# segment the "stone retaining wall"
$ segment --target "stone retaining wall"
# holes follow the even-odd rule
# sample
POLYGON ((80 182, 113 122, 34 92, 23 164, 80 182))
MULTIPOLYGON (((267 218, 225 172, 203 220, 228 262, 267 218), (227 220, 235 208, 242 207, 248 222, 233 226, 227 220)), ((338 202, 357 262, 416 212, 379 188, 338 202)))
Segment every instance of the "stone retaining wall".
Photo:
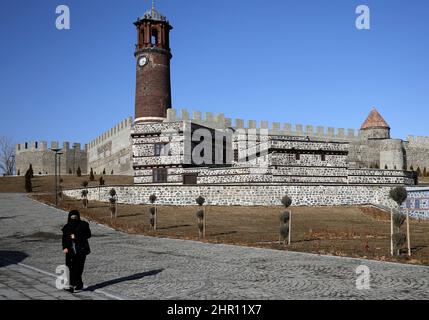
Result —
MULTIPOLYGON (((289 195, 293 200, 293 206, 331 206, 377 204, 387 206, 394 206, 388 195, 392 187, 384 186, 349 186, 345 185, 331 186, 310 185, 302 186, 268 185, 242 185, 238 186, 228 185, 214 185, 208 186, 204 185, 194 186, 182 185, 178 186, 164 185, 118 186, 88 188, 90 200, 108 201, 110 188, 115 188, 119 203, 130 204, 148 204, 149 195, 154 194, 158 197, 157 204, 168 205, 195 205, 195 199, 201 195, 205 197, 209 205, 221 205, 266 206, 281 205, 280 200, 284 195, 289 195)), ((64 190, 64 195, 80 199, 81 189, 64 190)))

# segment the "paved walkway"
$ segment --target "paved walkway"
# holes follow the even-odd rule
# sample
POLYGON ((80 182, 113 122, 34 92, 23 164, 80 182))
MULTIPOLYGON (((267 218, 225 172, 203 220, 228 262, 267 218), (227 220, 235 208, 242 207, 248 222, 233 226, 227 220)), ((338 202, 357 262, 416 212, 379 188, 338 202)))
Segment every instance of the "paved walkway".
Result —
POLYGON ((128 235, 91 222, 93 237, 90 241, 93 253, 88 257, 84 278, 87 289, 79 294, 73 295, 55 289, 55 270, 58 265, 65 264, 61 248, 61 227, 66 219, 66 213, 36 202, 21 194, 0 194, 0 299, 213 299, 424 299, 429 299, 429 267, 424 267, 336 257, 332 257, 226 245, 208 244, 190 241, 154 238, 144 236, 128 235), (356 267, 366 265, 370 270, 370 290, 360 290, 356 288, 356 267))

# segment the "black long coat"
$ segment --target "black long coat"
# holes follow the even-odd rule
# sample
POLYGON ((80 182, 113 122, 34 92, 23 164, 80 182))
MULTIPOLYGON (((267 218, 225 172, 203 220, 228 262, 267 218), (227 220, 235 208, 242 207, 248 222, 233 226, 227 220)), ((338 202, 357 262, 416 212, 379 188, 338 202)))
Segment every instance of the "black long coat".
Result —
POLYGON ((63 227, 62 232, 63 230, 62 243, 63 249, 68 249, 69 253, 80 255, 87 255, 91 253, 90 248, 88 240, 91 236, 91 231, 88 222, 80 220, 75 221, 71 221, 69 217, 69 222, 63 227), (72 233, 75 235, 75 239, 73 241, 71 238, 72 233))

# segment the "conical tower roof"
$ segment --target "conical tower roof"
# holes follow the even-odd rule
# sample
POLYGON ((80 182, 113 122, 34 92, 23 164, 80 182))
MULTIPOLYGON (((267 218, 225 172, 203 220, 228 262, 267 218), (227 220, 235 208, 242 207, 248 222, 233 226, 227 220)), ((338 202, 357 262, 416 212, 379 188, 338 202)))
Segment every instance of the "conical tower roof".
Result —
POLYGON ((390 129, 390 127, 384 119, 380 114, 374 106, 364 123, 362 124, 361 129, 365 129, 380 128, 390 129))

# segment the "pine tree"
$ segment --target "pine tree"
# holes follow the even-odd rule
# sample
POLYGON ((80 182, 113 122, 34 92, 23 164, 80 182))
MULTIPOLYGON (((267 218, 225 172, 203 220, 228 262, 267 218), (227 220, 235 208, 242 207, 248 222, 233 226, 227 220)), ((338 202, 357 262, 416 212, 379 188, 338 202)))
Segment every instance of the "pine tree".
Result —
POLYGON ((93 173, 93 168, 91 168, 90 173, 90 178, 89 176, 90 181, 94 181, 95 180, 94 171, 93 173))
POLYGON ((103 171, 103 175, 106 175, 106 171, 104 167, 103 171))
POLYGON ((30 178, 34 178, 34 174, 32 164, 31 163, 29 167, 28 171, 29 169, 29 174, 30 178))
POLYGON ((28 170, 27 171, 25 175, 25 188, 27 193, 33 192, 32 191, 32 186, 31 177, 31 173, 30 169, 28 170))

